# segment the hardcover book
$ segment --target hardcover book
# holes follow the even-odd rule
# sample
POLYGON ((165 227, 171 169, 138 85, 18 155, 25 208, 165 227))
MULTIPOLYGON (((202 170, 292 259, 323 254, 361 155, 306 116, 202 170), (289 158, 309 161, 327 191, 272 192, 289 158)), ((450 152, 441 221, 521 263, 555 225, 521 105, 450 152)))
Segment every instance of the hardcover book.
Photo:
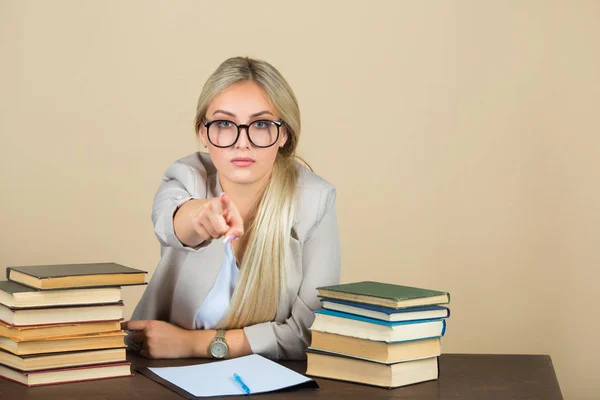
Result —
POLYGON ((78 322, 120 320, 123 316, 123 302, 117 302, 119 303, 91 305, 67 306, 18 309, 10 308, 0 304, 0 320, 8 325, 15 326, 41 325, 50 324, 60 324, 78 322))
POLYGON ((23 266, 12 266, 7 268, 7 279, 31 287, 42 290, 50 289, 96 287, 109 286, 121 286, 145 284, 146 271, 139 270, 114 263, 90 263, 88 264, 69 264, 47 265, 23 266))
POLYGON ((22 371, 31 371, 49 369, 54 369, 84 365, 102 364, 126 361, 126 348, 114 348, 112 349, 102 349, 83 351, 79 351, 25 355, 16 355, 4 350, 0 350, 0 364, 22 371))
POLYGON ((450 317, 450 311, 448 307, 441 306, 437 305, 396 309, 348 301, 332 299, 321 299, 323 308, 326 309, 348 313, 391 322, 429 319, 446 318, 450 317))
POLYGON ((370 281, 357 282, 316 288, 320 297, 350 301, 392 308, 401 308, 445 304, 450 303, 450 297, 448 293, 434 290, 370 281))
POLYGON ((439 337, 444 336, 446 325, 446 321, 442 319, 411 321, 390 322, 322 309, 314 312, 315 319, 310 329, 313 331, 317 331, 377 341, 392 342, 399 342, 439 337))
POLYGON ((0 303, 11 308, 24 308, 65 305, 75 305, 105 303, 114 303, 122 300, 120 287, 85 288, 79 289, 39 290, 11 281, 0 281, 0 303))
POLYGON ((67 383, 121 377, 132 376, 131 369, 131 365, 128 361, 127 362, 114 363, 98 365, 92 365, 69 368, 46 370, 22 372, 5 366, 0 365, 0 376, 23 385, 32 387, 62 383, 67 383))
POLYGON ((419 360, 388 364, 373 362, 342 356, 329 354, 312 350, 307 350, 307 375, 359 383, 389 388, 393 388, 438 379, 439 374, 438 357, 427 358, 419 360))

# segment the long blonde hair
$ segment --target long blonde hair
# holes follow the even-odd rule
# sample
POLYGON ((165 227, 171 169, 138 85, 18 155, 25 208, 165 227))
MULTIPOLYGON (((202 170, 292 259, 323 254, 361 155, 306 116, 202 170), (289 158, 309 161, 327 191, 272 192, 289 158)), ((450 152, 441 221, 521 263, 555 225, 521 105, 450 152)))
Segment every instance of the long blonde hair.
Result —
POLYGON ((250 227, 246 227, 246 250, 241 264, 238 282, 231 299, 228 314, 219 322, 219 327, 233 329, 273 320, 276 315, 280 297, 286 286, 286 267, 291 259, 289 248, 290 235, 295 215, 295 191, 298 174, 295 152, 301 127, 299 105, 291 88, 279 71, 265 61, 242 57, 234 57, 223 62, 209 78, 203 88, 198 101, 195 123, 196 134, 198 134, 208 108, 214 98, 235 83, 246 81, 253 81, 264 90, 276 111, 284 122, 288 136, 287 141, 283 147, 279 148, 270 180, 255 208, 255 213, 250 227))

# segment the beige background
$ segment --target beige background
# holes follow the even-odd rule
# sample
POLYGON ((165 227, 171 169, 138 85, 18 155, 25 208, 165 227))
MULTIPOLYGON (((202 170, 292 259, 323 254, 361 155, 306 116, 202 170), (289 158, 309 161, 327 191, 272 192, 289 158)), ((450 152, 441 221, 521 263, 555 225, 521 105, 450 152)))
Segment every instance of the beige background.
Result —
MULTIPOLYGON (((159 245, 153 234, 150 216, 152 199, 163 171, 171 162, 196 150, 192 126, 196 99, 207 76, 227 57, 244 54, 269 60, 286 76, 300 100, 304 127, 299 150, 320 174, 336 185, 343 252, 343 281, 374 279, 451 291, 453 315, 444 342, 444 352, 551 354, 566 399, 597 399, 600 387, 596 374, 598 319, 596 315, 600 228, 599 173, 600 3, 596 1, 412 2, 388 1, 270 2, 164 1, 0 1, 0 187, 2 192, 0 261, 5 265, 114 261, 153 272, 159 258, 159 245)), ((124 289, 128 318, 144 288, 124 289)))

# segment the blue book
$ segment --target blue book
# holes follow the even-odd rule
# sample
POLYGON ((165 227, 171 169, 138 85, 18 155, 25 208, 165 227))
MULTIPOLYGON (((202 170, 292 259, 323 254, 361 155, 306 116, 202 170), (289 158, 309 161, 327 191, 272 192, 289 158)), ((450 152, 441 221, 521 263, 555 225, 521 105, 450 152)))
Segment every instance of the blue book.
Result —
POLYGON ((311 326, 311 330, 370 340, 387 342, 388 343, 409 341, 440 337, 444 336, 446 327, 446 322, 444 318, 434 319, 390 322, 326 309, 322 309, 314 312, 315 316, 315 320, 311 326))
POLYGON ((321 300, 323 308, 347 313, 390 322, 418 320, 446 318, 450 317, 450 311, 448 307, 436 305, 397 309, 342 300, 325 298, 321 300))

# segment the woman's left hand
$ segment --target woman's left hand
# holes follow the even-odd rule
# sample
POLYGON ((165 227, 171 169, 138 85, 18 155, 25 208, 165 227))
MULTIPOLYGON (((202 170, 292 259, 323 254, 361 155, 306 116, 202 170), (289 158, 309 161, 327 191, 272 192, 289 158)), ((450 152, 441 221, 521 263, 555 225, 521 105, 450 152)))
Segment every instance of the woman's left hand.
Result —
POLYGON ((122 329, 136 331, 130 339, 135 343, 143 343, 143 349, 140 354, 144 357, 149 358, 188 358, 195 357, 195 350, 198 346, 198 341, 202 338, 196 337, 200 331, 187 330, 166 322, 157 320, 130 320, 122 323, 122 329))

